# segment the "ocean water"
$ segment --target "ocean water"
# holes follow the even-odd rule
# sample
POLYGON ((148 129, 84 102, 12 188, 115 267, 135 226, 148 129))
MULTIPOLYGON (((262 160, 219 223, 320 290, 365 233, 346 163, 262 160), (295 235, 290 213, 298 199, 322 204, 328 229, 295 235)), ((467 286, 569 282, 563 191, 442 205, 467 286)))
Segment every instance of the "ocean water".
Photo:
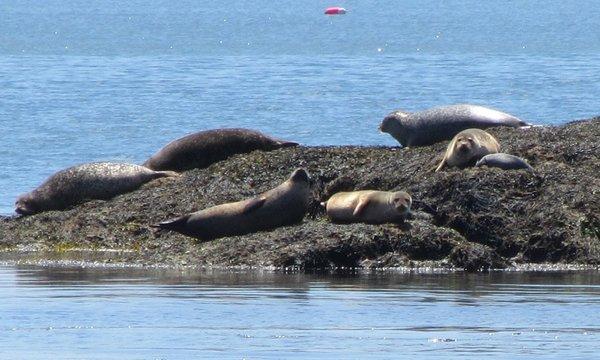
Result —
POLYGON ((13 0, 0 3, 0 155, 3 160, 0 176, 0 214, 11 214, 17 195, 31 190, 56 171, 79 163, 103 160, 141 162, 169 141, 191 132, 220 127, 249 127, 308 145, 397 145, 389 135, 379 133, 378 126, 384 115, 396 109, 414 111, 445 104, 472 103, 495 107, 537 124, 556 124, 598 115, 600 109, 600 32, 596 31, 600 8, 595 0, 568 1, 548 0, 484 2, 478 0, 342 1, 297 1, 235 0, 224 2, 195 1, 13 0), (340 16, 325 16, 322 10, 331 5, 346 6, 348 14, 340 16))
MULTIPOLYGON (((211 1, 9 0, 0 3, 0 215, 12 213, 15 197, 34 188, 54 172, 79 163, 105 160, 141 163, 164 144, 188 133, 218 127, 249 127, 308 145, 397 145, 392 138, 376 130, 383 116, 396 109, 415 111, 442 104, 471 103, 494 107, 536 124, 559 124, 600 114, 600 34, 597 30, 600 8, 597 1, 364 0, 358 1, 211 1), (347 15, 328 17, 322 14, 327 6, 345 6, 347 15)), ((594 358, 598 344, 599 273, 487 274, 390 274, 347 276, 253 273, 184 273, 142 270, 5 267, 0 269, 0 358, 46 359, 175 358, 440 358, 594 358)))
POLYGON ((597 309, 600 305, 599 272, 554 273, 429 274, 391 273, 353 275, 319 275, 227 272, 187 273, 161 270, 0 267, 0 357, 9 359, 153 359, 215 358, 238 359, 398 359, 492 359, 539 358, 591 359, 596 357, 600 339, 597 309))

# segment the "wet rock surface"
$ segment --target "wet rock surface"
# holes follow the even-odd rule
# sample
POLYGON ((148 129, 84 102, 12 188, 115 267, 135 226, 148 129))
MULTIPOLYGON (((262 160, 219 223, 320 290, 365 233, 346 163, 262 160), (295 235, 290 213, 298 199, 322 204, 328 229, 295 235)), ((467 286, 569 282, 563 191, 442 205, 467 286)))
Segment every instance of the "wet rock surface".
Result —
POLYGON ((134 192, 105 201, 92 201, 64 211, 53 211, 25 217, 0 218, 0 259, 17 259, 27 255, 31 259, 78 259, 82 256, 106 263, 114 262, 146 265, 185 266, 211 266, 290 267, 302 269, 341 267, 387 268, 432 264, 436 266, 461 268, 471 271, 535 263, 600 264, 600 117, 556 127, 538 127, 527 129, 496 128, 488 130, 500 141, 501 151, 522 157, 534 167, 534 172, 488 168, 451 169, 436 173, 432 172, 444 153, 447 142, 420 148, 360 147, 299 147, 238 155, 204 169, 187 170, 180 178, 157 179, 134 192), (203 242, 171 232, 155 232, 149 225, 213 205, 244 199, 277 186, 297 167, 304 167, 311 173, 313 198, 309 212, 301 223, 270 231, 203 242), (413 216, 402 225, 331 224, 319 204, 336 192, 355 189, 406 190, 413 196, 413 216))

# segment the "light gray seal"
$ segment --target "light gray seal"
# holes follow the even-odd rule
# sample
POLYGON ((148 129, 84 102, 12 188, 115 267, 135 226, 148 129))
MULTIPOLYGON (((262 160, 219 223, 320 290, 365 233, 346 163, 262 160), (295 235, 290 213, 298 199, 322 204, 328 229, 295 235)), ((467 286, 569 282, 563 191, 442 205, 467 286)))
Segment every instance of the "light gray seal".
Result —
POLYGON ((490 154, 485 156, 478 161, 475 166, 480 167, 482 166, 495 167, 505 170, 524 169, 529 171, 533 171, 533 168, 528 164, 526 160, 520 157, 504 153, 497 153, 495 154, 490 154))
POLYGON ((222 237, 247 234, 271 229, 300 222, 307 211, 310 200, 310 179, 308 173, 303 169, 297 169, 291 174, 290 178, 278 186, 253 198, 236 202, 223 204, 211 207, 151 226, 153 227, 170 230, 206 241, 222 237))
POLYGON ((183 171, 195 168, 203 168, 236 154, 246 153, 256 150, 269 151, 285 147, 295 146, 299 143, 276 139, 257 131, 239 128, 230 129, 215 129, 194 133, 175 140, 166 145, 142 165, 154 170, 166 170, 183 171))
POLYGON ((93 199, 108 199, 120 194, 126 193, 135 190, 145 183, 158 178, 180 176, 176 173, 171 171, 155 171, 139 165, 122 163, 102 162, 95 162, 78 165, 59 171, 50 177, 36 189, 19 197, 15 204, 15 211, 20 214, 29 215, 50 210, 62 210, 74 205, 93 199))
POLYGON ((410 211, 412 203, 412 199, 410 195, 403 191, 394 192, 370 190, 360 190, 362 191, 344 192, 339 192, 330 197, 328 201, 321 203, 321 205, 326 207, 326 212, 328 216, 333 222, 346 223, 362 222, 370 224, 399 223, 403 222, 410 211))
POLYGON ((500 146, 498 142, 492 135, 485 131, 480 129, 468 129, 462 131, 455 136, 449 144, 442 160, 435 171, 439 171, 445 167, 455 167, 462 168, 475 165, 476 162, 486 155, 500 152, 500 146))
POLYGON ((513 116, 503 112, 481 106, 465 104, 459 104, 432 108, 427 110, 411 113, 398 110, 385 117, 380 126, 380 131, 391 134, 404 147, 417 146, 427 146, 442 141, 451 139, 461 131, 471 128, 485 129, 490 127, 503 126, 516 127, 529 126, 531 125, 513 116))

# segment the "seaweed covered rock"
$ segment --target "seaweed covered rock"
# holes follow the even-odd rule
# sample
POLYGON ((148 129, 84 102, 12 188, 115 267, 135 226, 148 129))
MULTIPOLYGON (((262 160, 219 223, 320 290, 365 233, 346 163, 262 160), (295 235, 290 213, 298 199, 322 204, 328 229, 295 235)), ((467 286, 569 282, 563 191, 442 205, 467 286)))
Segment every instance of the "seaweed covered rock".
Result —
POLYGON ((188 170, 178 179, 167 181, 161 179, 143 186, 140 190, 105 201, 92 201, 64 211, 52 211, 25 217, 0 218, 0 253, 2 258, 35 261, 51 258, 69 259, 92 258, 96 261, 175 266, 224 266, 316 268, 347 267, 381 268, 418 265, 423 262, 472 270, 498 268, 525 263, 561 263, 600 264, 600 118, 554 127, 536 127, 528 129, 496 128, 488 130, 499 140, 503 151, 526 159, 535 171, 482 168, 452 169, 437 173, 431 172, 443 154, 446 143, 417 148, 344 146, 340 147, 298 147, 237 155, 203 169, 188 170), (312 174, 312 198, 308 214, 300 224, 283 227, 270 231, 203 242, 174 233, 152 231, 151 224, 210 206, 244 199, 274 187, 283 181, 292 169, 303 166, 312 174), (405 190, 412 195, 414 216, 401 225, 331 224, 319 203, 337 192, 362 189, 405 190))

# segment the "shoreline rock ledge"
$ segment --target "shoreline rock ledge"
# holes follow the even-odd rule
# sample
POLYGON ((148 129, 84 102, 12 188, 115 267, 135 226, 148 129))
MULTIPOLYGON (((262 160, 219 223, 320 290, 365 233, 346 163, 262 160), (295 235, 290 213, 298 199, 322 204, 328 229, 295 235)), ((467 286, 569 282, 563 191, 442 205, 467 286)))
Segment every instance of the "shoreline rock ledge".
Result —
POLYGON ((509 171, 491 168, 452 169, 437 173, 431 172, 444 153, 446 142, 421 148, 339 146, 286 148, 270 152, 257 151, 233 157, 204 169, 190 170, 177 179, 159 179, 134 192, 105 201, 92 201, 64 211, 53 211, 25 217, 5 217, 0 219, 0 260, 47 264, 49 260, 86 260, 108 264, 113 263, 177 267, 274 267, 304 269, 348 267, 379 268, 437 266, 475 271, 540 263, 600 265, 600 117, 555 127, 536 127, 528 129, 495 128, 489 130, 500 142, 502 151, 525 158, 536 170, 532 173, 523 170, 509 171), (304 167, 311 173, 313 199, 309 213, 301 223, 270 231, 203 242, 174 233, 152 231, 149 225, 212 205, 244 199, 273 187, 285 180, 291 171, 298 166, 304 167), (336 192, 351 189, 405 190, 413 196, 414 217, 401 225, 331 224, 318 204, 336 192))

